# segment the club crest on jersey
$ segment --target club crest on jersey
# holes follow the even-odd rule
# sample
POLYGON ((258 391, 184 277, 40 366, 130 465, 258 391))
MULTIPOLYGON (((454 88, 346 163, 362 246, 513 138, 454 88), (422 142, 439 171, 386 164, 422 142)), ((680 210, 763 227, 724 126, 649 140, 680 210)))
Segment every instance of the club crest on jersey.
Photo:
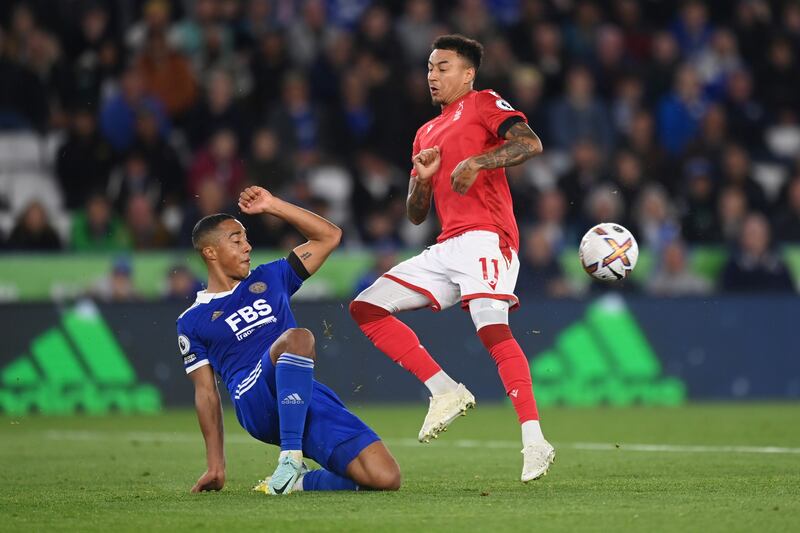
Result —
POLYGON ((187 336, 181 334, 178 337, 178 345, 180 352, 183 356, 187 355, 190 349, 190 342, 187 336))
POLYGON ((464 101, 462 100, 459 104, 459 105, 455 113, 453 120, 453 122, 458 121, 461 117, 463 112, 464 106, 464 101))
POLYGON ((212 312, 211 321, 213 322, 223 314, 223 311, 220 310, 212 312))
POLYGON ((258 294, 262 293, 266 291, 267 287, 266 283, 260 281, 254 283, 249 286, 249 290, 251 293, 258 294))

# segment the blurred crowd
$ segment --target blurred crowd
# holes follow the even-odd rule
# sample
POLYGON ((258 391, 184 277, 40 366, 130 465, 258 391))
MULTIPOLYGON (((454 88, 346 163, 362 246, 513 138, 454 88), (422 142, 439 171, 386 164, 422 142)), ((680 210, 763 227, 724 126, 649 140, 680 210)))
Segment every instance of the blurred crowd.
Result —
MULTIPOLYGON (((507 171, 522 235, 519 292, 560 296, 575 294, 557 259, 564 250, 574 249, 584 231, 600 220, 626 224, 658 263, 647 289, 660 294, 702 294, 717 288, 687 269, 687 256, 696 245, 724 246, 731 252, 718 288, 793 290, 780 247, 800 240, 800 2, 756 0, 661 1, 613 0, 147 0, 5 0, 0 7, 0 146, 8 136, 34 136, 41 149, 39 181, 3 163, 15 154, 0 153, 0 196, 28 190, 25 201, 0 200, 10 217, 2 239, 7 250, 148 250, 190 246, 191 228, 199 217, 219 211, 234 211, 239 189, 253 183, 326 216, 345 229, 344 247, 375 249, 377 268, 386 268, 397 250, 427 245, 438 233, 435 220, 415 227, 404 219, 411 144, 416 129, 439 111, 430 105, 425 62, 434 36, 455 31, 482 41, 486 49, 476 88, 493 88, 524 113, 546 147, 543 156, 507 171)), ((298 234, 273 217, 247 217, 248 235, 254 246, 290 248, 300 241, 298 234)))

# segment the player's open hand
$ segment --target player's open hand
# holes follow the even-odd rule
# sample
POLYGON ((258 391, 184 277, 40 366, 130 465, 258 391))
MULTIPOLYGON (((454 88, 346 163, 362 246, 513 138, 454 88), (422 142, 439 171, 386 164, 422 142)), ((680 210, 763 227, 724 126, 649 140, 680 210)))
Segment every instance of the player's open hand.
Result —
POLYGON ((451 177, 451 186, 454 192, 465 195, 477 178, 479 171, 481 170, 478 164, 471 158, 467 158, 459 163, 452 172, 451 177))
POLYGON ((270 213, 275 198, 270 192, 263 188, 258 186, 251 186, 243 190, 240 194, 238 202, 238 206, 243 213, 251 215, 265 213, 270 213))
POLYGON ((204 491, 218 491, 223 488, 225 481, 225 475, 224 471, 217 471, 207 470, 198 480, 191 489, 192 494, 204 491))
POLYGON ((428 180, 440 169, 441 159, 440 150, 438 146, 434 146, 434 147, 422 150, 413 156, 412 160, 417 174, 417 179, 424 181, 428 180))

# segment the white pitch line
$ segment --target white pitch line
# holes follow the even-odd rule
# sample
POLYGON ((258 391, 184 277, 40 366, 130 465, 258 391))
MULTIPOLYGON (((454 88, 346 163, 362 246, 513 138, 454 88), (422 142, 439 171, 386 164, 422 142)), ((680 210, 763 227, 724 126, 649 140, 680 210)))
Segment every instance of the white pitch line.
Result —
MULTIPOLYGON (((662 453, 741 453, 764 454, 800 454, 800 448, 792 447, 763 446, 715 445, 692 445, 605 443, 575 442, 571 443, 555 443, 556 448, 562 448, 586 451, 637 452, 662 453)), ((92 440, 123 440, 145 442, 199 443, 203 439, 199 433, 177 432, 148 432, 144 431, 120 432, 62 430, 50 430, 43 433, 46 439, 53 440, 89 441, 92 440)), ((507 440, 472 440, 468 439, 438 440, 433 443, 424 445, 411 438, 385 439, 388 445, 394 447, 412 447, 429 450, 456 448, 518 449, 522 445, 518 442, 507 440)), ((226 443, 247 444, 258 442, 249 436, 235 434, 225 436, 226 443)))

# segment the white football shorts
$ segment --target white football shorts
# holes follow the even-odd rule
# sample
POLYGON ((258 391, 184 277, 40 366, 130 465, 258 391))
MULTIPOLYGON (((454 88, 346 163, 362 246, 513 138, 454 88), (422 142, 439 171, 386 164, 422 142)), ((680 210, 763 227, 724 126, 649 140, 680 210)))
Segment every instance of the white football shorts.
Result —
POLYGON ((469 301, 478 298, 486 298, 508 301, 512 310, 518 307, 519 299, 513 294, 519 271, 519 262, 516 250, 510 249, 510 260, 502 253, 499 236, 492 231, 476 230, 467 232, 429 247, 420 254, 398 264, 382 276, 424 295, 431 301, 430 307, 435 311, 448 308, 459 302, 464 309, 468 308, 469 301))

